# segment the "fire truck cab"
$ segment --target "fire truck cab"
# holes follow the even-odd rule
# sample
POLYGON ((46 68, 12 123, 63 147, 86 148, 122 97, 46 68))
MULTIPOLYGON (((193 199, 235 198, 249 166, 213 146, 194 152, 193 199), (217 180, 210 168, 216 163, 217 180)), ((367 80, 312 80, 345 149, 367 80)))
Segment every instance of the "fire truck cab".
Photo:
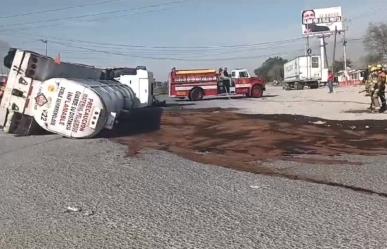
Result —
POLYGON ((262 96, 265 89, 265 81, 257 77, 251 77, 246 69, 236 69, 231 71, 231 77, 229 78, 221 77, 216 70, 212 69, 179 70, 172 69, 169 79, 169 96, 172 97, 183 99, 187 98, 192 101, 197 101, 209 96, 242 96, 258 98, 262 96))

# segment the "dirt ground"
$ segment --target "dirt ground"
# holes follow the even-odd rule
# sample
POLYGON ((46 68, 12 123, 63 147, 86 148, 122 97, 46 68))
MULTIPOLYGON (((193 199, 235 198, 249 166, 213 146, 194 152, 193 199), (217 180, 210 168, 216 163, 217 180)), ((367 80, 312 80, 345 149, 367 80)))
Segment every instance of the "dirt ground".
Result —
POLYGON ((355 155, 382 155, 387 154, 387 121, 377 120, 349 121, 336 121, 291 115, 253 115, 239 114, 229 110, 215 109, 200 110, 165 111, 162 115, 160 129, 153 132, 117 138, 115 139, 121 143, 128 145, 128 152, 130 156, 134 156, 144 149, 156 149, 171 152, 194 161, 262 174, 278 174, 277 170, 272 169, 262 166, 262 162, 280 160, 285 160, 309 163, 338 164, 357 164, 357 162, 340 161, 331 157, 344 154, 355 155), (316 155, 325 156, 324 159, 301 158, 297 155, 316 155))

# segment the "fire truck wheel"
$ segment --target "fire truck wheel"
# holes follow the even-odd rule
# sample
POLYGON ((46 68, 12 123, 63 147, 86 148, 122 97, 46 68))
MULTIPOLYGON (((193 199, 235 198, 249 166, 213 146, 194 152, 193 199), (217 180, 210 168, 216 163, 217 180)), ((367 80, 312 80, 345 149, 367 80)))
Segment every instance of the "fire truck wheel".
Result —
POLYGON ((251 96, 254 98, 258 98, 262 97, 263 93, 263 90, 261 86, 257 85, 253 86, 253 87, 251 91, 251 96))
POLYGON ((189 99, 192 101, 197 101, 203 99, 204 93, 202 89, 200 88, 195 88, 190 91, 189 99))

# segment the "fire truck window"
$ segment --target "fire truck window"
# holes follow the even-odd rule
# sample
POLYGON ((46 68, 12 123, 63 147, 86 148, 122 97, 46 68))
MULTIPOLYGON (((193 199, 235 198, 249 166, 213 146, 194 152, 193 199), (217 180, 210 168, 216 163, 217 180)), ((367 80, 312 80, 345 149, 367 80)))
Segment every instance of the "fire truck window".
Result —
POLYGON ((235 77, 236 75, 236 73, 234 72, 232 72, 232 77, 235 77))
POLYGON ((317 57, 312 57, 312 68, 319 68, 319 58, 317 57))
POLYGON ((242 78, 248 78, 248 75, 246 71, 241 71, 243 72, 239 72, 239 77, 242 78))

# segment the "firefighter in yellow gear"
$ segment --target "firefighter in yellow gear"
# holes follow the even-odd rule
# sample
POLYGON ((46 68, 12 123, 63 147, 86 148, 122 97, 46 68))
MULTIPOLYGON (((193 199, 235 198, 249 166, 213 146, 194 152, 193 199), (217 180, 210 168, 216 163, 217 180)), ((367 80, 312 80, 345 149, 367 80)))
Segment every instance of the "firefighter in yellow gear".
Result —
POLYGON ((374 90, 374 88, 378 81, 378 76, 380 72, 384 70, 383 66, 379 64, 380 65, 373 65, 368 67, 369 75, 365 85, 365 88, 366 96, 371 96, 372 98, 372 93, 374 90))
POLYGON ((374 70, 373 66, 369 65, 368 68, 368 74, 367 78, 365 82, 365 90, 361 92, 366 92, 366 96, 370 96, 371 88, 372 76, 373 68, 374 70))
POLYGON ((370 96, 371 100, 370 108, 369 109, 373 112, 375 112, 377 107, 380 107, 378 92, 378 73, 379 69, 377 66, 373 66, 372 68, 371 66, 371 72, 370 76, 368 80, 369 88, 369 95, 367 96, 370 96))
POLYGON ((382 113, 386 111, 386 106, 385 89, 386 79, 386 75, 385 71, 381 71, 379 74, 378 85, 378 97, 380 98, 381 106, 379 110, 380 113, 382 113))

